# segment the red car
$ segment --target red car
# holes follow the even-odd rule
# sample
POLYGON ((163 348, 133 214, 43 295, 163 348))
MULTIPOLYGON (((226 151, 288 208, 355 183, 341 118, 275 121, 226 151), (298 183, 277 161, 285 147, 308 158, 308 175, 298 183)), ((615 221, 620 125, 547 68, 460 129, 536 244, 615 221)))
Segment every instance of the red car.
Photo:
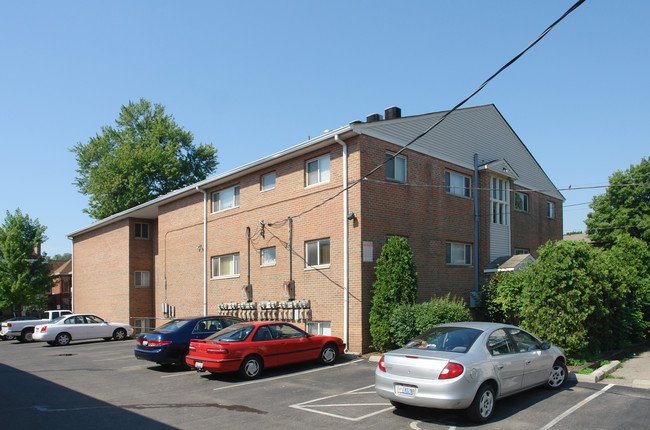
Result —
POLYGON ((345 345, 341 338, 329 336, 311 335, 291 324, 284 322, 245 322, 232 325, 202 340, 192 339, 190 345, 186 363, 192 368, 213 373, 238 372, 240 376, 246 379, 253 379, 259 376, 263 368, 271 367, 312 360, 317 360, 323 364, 332 364, 345 349, 345 345))

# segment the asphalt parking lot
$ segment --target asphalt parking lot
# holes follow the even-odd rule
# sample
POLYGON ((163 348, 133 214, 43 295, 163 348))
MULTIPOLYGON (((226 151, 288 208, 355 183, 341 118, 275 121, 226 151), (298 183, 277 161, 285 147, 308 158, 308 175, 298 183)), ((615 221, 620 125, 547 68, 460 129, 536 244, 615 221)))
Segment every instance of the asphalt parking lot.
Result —
MULTIPOLYGON (((43 343, 22 344, 12 341, 0 341, 0 427, 8 429, 79 428, 109 429, 122 428, 158 429, 171 428, 192 429, 217 428, 236 429, 257 428, 308 429, 335 428, 412 429, 451 429, 479 426, 466 420, 461 412, 418 409, 397 412, 389 403, 374 393, 374 363, 354 356, 344 356, 334 367, 309 363, 289 368, 268 369, 259 380, 245 382, 232 375, 217 376, 189 371, 170 370, 133 358, 135 340, 121 341, 76 342, 66 347, 52 347, 43 343)), ((499 401, 492 421, 479 427, 487 429, 577 429, 647 428, 650 417, 650 390, 605 384, 578 383, 573 380, 557 393, 536 389, 499 401)))

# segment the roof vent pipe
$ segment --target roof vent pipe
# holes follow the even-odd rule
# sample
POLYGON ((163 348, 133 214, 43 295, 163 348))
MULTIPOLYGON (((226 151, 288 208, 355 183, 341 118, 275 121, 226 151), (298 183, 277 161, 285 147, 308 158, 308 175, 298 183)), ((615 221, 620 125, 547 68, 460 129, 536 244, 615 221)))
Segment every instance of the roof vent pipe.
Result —
POLYGON ((385 119, 387 120, 401 118, 401 110, 400 108, 395 106, 391 106, 391 107, 385 109, 385 119))

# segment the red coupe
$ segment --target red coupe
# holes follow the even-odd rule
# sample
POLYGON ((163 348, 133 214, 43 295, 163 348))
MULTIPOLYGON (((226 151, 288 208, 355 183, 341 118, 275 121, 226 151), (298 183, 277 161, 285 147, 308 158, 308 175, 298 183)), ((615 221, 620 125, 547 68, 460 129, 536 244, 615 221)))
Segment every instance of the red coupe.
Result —
POLYGON ((259 376, 263 368, 271 367, 312 360, 317 360, 323 364, 332 364, 345 349, 345 345, 341 338, 329 336, 311 335, 291 324, 283 322, 246 322, 232 325, 202 340, 192 339, 185 362, 192 368, 213 373, 238 372, 244 379, 253 379, 259 376))

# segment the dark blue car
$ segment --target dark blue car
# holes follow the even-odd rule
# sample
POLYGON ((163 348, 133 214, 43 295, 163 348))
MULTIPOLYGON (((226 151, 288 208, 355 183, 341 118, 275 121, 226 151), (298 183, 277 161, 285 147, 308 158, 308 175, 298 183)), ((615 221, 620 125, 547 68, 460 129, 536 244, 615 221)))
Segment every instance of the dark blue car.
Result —
POLYGON ((244 321, 238 318, 229 316, 204 316, 206 317, 182 318, 172 320, 152 331, 140 334, 137 339, 137 343, 134 352, 136 358, 151 361, 163 365, 170 365, 174 364, 186 367, 185 359, 191 339, 202 339, 229 326, 244 321))

